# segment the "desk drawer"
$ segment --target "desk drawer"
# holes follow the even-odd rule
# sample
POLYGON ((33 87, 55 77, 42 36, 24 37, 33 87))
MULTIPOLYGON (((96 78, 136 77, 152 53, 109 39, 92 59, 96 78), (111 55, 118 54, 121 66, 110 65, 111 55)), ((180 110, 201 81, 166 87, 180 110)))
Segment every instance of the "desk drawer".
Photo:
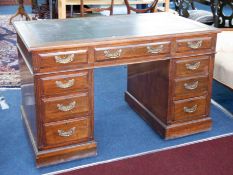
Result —
POLYGON ((190 52, 190 51, 193 52, 199 50, 207 49, 211 49, 212 45, 212 38, 210 37, 199 37, 201 38, 197 37, 199 38, 195 38, 181 39, 176 41, 177 45, 176 46, 176 51, 177 53, 190 52))
POLYGON ((46 53, 40 53, 38 54, 37 65, 36 65, 38 68, 39 69, 51 68, 53 70, 58 69, 63 70, 67 70, 67 68, 74 67, 78 65, 79 64, 84 64, 88 63, 88 53, 87 49, 82 49, 84 50, 75 50, 50 52, 46 53))
POLYGON ((175 84, 174 96, 176 99, 188 98, 198 96, 200 96, 207 93, 208 91, 208 77, 196 77, 198 78, 180 79, 175 80, 175 84))
POLYGON ((45 130, 45 139, 46 145, 55 145, 60 144, 65 145, 70 143, 71 142, 78 142, 87 140, 90 136, 90 118, 82 118, 80 119, 70 120, 54 123, 45 124, 44 126, 45 130))
POLYGON ((101 61, 119 59, 130 58, 134 58, 142 56, 150 56, 164 54, 169 54, 170 52, 171 43, 170 41, 167 41, 163 42, 159 42, 142 44, 132 45, 123 46, 103 47, 95 48, 95 58, 97 61, 101 61))
POLYGON ((44 121, 46 122, 50 122, 62 120, 76 117, 77 115, 80 116, 87 115, 89 110, 89 100, 90 100, 87 92, 83 93, 72 94, 68 96, 55 97, 51 98, 46 98, 42 99, 42 104, 44 121))
POLYGON ((176 64, 176 66, 175 73, 176 77, 183 76, 187 76, 202 75, 207 75, 209 71, 209 57, 195 57, 197 58, 193 58, 182 60, 177 60, 175 64, 176 64))
POLYGON ((191 120, 195 118, 199 118, 204 116, 205 114, 206 116, 206 97, 204 96, 200 97, 199 97, 188 99, 176 101, 174 101, 174 121, 191 120))
POLYGON ((42 93, 44 96, 48 96, 60 94, 76 92, 80 90, 83 90, 88 88, 89 71, 81 71, 79 72, 67 73, 57 74, 53 76, 49 76, 43 77, 40 79, 40 81, 42 88, 42 93))

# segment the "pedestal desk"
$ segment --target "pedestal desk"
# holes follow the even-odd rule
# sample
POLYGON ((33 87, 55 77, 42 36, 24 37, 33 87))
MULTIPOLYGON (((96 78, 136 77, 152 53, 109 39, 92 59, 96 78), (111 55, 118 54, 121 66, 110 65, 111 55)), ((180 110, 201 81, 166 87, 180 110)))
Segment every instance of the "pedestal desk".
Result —
POLYGON ((61 20, 54 20, 19 22, 14 23, 17 33, 18 51, 22 81, 22 115, 35 152, 37 167, 61 162, 73 159, 96 155, 96 143, 94 139, 94 113, 93 68, 121 65, 128 65, 128 74, 127 89, 125 93, 125 99, 132 108, 157 132, 165 139, 170 139, 209 130, 211 126, 211 119, 209 115, 211 90, 217 29, 168 13, 154 13, 150 14, 141 14, 117 16, 61 20))

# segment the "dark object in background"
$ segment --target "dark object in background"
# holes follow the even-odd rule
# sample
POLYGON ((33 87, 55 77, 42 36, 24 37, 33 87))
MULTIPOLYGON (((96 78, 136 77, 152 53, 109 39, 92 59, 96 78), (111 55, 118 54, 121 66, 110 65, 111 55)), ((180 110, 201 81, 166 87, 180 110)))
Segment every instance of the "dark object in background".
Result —
POLYGON ((216 27, 223 28, 232 28, 233 26, 233 1, 231 0, 211 0, 211 9, 213 13, 214 17, 214 26, 216 27))
MULTIPOLYGON (((35 15, 35 18, 32 19, 57 19, 58 17, 58 1, 56 0, 43 0, 45 1, 41 4, 38 3, 38 0, 32 0, 32 4, 35 4, 33 5, 32 6, 32 11, 35 15)), ((71 14, 69 13, 73 14, 73 9, 76 12, 80 13, 80 7, 78 6, 66 6, 68 14, 71 14)), ((87 8, 87 6, 83 6, 86 8, 87 8)), ((69 15, 71 16, 73 15, 69 15)))
POLYGON ((204 10, 200 10, 196 9, 195 5, 193 0, 174 0, 175 8, 175 10, 180 14, 178 15, 197 21, 206 24, 210 25, 214 23, 214 21, 213 14, 211 12, 204 10))
POLYGON ((42 4, 38 6, 38 18, 41 19, 50 19, 51 18, 50 15, 49 4, 45 3, 47 4, 42 4))
POLYGON ((38 12, 38 1, 36 0, 31 0, 32 12, 34 14, 38 12))
POLYGON ((34 15, 36 16, 32 19, 50 19, 57 18, 58 14, 57 16, 57 0, 46 0, 41 4, 38 3, 38 0, 32 0, 32 13, 36 14, 34 15))

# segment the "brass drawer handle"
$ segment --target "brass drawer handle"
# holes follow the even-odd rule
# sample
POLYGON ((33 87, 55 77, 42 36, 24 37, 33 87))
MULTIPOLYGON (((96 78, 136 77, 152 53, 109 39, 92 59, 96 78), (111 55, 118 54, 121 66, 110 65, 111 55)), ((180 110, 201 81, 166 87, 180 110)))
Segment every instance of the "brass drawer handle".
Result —
POLYGON ((199 106, 195 105, 194 106, 190 108, 186 107, 184 107, 184 112, 189 113, 194 113, 197 109, 197 107, 199 106))
POLYGON ((68 130, 69 131, 57 130, 57 131, 59 135, 59 136, 63 137, 67 137, 71 136, 75 133, 76 127, 74 127, 68 130))
POLYGON ((193 83, 185 83, 184 85, 185 89, 189 90, 193 90, 197 88, 199 83, 200 82, 196 81, 193 83))
POLYGON ((106 50, 104 51, 105 57, 112 59, 119 58, 121 56, 122 50, 123 49, 117 49, 116 51, 112 51, 112 53, 110 50, 106 50))
POLYGON ((76 102, 74 101, 72 102, 68 105, 66 106, 61 104, 57 104, 58 111, 59 110, 65 112, 69 111, 75 108, 76 106, 76 102))
POLYGON ((74 59, 74 54, 70 54, 70 55, 59 56, 55 56, 55 59, 56 63, 65 64, 67 64, 73 61, 74 59))
POLYGON ((191 41, 187 42, 189 48, 196 49, 200 48, 202 46, 202 42, 204 41, 201 40, 197 40, 199 41, 191 41))
POLYGON ((200 66, 200 62, 196 62, 196 63, 189 64, 185 64, 186 68, 186 69, 191 70, 195 70, 199 68, 200 66))
POLYGON ((68 80, 66 83, 60 82, 62 81, 57 81, 55 82, 57 87, 60 88, 64 89, 69 88, 73 86, 75 81, 74 79, 70 79, 72 80, 68 80))
POLYGON ((164 45, 160 45, 156 47, 148 46, 147 45, 147 49, 148 53, 150 53, 154 54, 162 52, 164 48, 164 45))

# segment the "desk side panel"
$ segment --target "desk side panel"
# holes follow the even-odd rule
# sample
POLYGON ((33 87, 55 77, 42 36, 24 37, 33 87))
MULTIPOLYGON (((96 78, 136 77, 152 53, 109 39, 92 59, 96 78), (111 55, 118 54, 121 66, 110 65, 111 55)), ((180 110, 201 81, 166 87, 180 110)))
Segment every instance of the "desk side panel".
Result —
POLYGON ((23 110, 22 114, 26 124, 31 136, 33 136, 33 142, 37 143, 37 139, 36 118, 36 114, 35 99, 34 80, 34 76, 31 71, 31 60, 31 54, 26 51, 26 48, 21 41, 19 37, 18 38, 18 55, 20 68, 21 82, 22 103, 22 110, 23 110))
POLYGON ((169 71, 170 63, 169 59, 164 61, 158 61, 147 63, 128 65, 128 78, 127 91, 135 98, 155 116, 161 121, 164 123, 167 123, 168 108, 169 108, 168 104, 169 94, 169 71))

